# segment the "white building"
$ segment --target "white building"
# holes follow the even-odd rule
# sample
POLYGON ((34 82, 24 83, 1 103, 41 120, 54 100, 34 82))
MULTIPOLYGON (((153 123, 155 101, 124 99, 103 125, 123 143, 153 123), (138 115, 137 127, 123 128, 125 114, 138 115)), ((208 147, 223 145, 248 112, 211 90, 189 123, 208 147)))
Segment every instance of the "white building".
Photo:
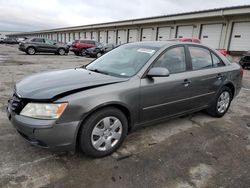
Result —
POLYGON ((30 37, 34 36, 39 37, 44 37, 63 42, 67 42, 78 39, 91 39, 99 41, 103 43, 115 43, 119 44, 137 41, 160 40, 168 40, 173 38, 192 37, 200 39, 202 43, 210 46, 216 49, 226 49, 230 51, 244 51, 250 49, 250 5, 246 6, 239 6, 214 9, 184 13, 168 15, 153 17, 121 21, 97 24, 63 28, 14 34, 10 36, 25 37, 23 36, 30 37))

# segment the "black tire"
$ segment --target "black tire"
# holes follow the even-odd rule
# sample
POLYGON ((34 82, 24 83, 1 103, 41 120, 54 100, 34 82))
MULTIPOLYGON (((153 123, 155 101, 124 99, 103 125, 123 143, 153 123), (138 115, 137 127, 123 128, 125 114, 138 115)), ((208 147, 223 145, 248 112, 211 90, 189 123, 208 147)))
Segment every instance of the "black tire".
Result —
POLYGON ((30 55, 34 55, 36 53, 36 49, 33 47, 28 47, 26 51, 27 54, 30 55))
POLYGON ((207 113, 213 117, 219 117, 217 118, 224 116, 225 114, 228 110, 230 106, 232 100, 232 96, 233 96, 232 92, 230 88, 226 86, 223 86, 220 90, 210 106, 207 110, 207 113), (220 112, 218 109, 218 101, 220 100, 220 96, 225 92, 229 94, 229 103, 225 110, 226 111, 220 112))
POLYGON ((243 63, 242 67, 243 69, 247 69, 247 68, 243 63))
POLYGON ((57 53, 60 55, 65 55, 66 52, 65 49, 61 48, 59 48, 57 53))
MULTIPOLYGON (((103 157, 108 155, 112 153, 117 150, 124 140, 127 134, 128 130, 128 122, 126 117, 123 112, 116 108, 108 107, 102 109, 95 112, 87 118, 87 120, 83 122, 80 132, 79 137, 79 142, 81 151, 87 155, 91 157, 103 157), (100 151, 96 149, 92 143, 92 132, 93 130, 100 121, 107 117, 114 117, 121 121, 122 128, 121 135, 119 139, 120 140, 117 140, 116 144, 108 150, 104 151, 100 151)), ((103 140, 103 144, 107 144, 103 140)))
POLYGON ((102 55, 101 51, 100 53, 99 51, 96 55, 97 58, 101 57, 102 55))
POLYGON ((84 56, 86 55, 85 51, 87 50, 85 49, 81 49, 81 55, 84 56))
POLYGON ((79 56, 79 52, 75 52, 73 53, 77 56, 79 56))

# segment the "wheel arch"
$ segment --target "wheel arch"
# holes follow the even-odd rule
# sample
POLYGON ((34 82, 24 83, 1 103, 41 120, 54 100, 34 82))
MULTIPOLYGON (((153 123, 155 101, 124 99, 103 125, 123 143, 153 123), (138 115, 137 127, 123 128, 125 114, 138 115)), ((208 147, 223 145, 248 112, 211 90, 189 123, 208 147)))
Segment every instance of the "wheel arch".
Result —
POLYGON ((235 87, 232 82, 228 82, 223 85, 227 87, 231 90, 232 94, 232 100, 234 98, 235 94, 235 87))
POLYGON ((26 47, 26 51, 30 48, 34 48, 36 52, 37 50, 37 49, 34 45, 30 45, 26 47))
POLYGON ((102 109, 111 107, 116 108, 122 111, 125 115, 128 121, 128 132, 130 132, 132 130, 134 122, 134 118, 133 118, 131 110, 124 104, 119 102, 112 102, 110 103, 105 103, 97 106, 90 111, 86 114, 84 114, 76 132, 76 136, 75 141, 76 144, 75 148, 78 148, 79 144, 79 141, 80 131, 82 127, 83 125, 84 127, 84 122, 94 113, 102 109))

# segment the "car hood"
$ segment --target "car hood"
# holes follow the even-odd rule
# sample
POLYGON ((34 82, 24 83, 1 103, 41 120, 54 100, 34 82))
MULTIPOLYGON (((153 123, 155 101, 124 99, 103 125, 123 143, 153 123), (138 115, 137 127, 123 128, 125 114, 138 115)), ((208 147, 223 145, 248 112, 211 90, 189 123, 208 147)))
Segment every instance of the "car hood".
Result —
POLYGON ((41 73, 37 74, 27 77, 16 84, 15 91, 21 98, 31 99, 38 100, 49 100, 58 98, 69 94, 88 89, 114 83, 121 82, 128 80, 128 78, 120 78, 111 76, 89 71, 85 69, 81 68, 77 68, 73 69, 61 70, 56 71, 41 73))

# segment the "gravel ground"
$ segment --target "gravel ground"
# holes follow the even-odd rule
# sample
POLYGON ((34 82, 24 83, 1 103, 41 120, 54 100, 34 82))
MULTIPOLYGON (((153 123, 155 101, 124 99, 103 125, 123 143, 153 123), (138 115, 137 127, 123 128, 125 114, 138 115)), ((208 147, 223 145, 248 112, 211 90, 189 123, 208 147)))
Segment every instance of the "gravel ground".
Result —
POLYGON ((0 45, 0 162, 0 187, 22 188, 27 187, 86 187, 90 188, 95 187, 111 188, 124 187, 142 187, 196 188, 205 187, 236 188, 243 187, 249 188, 250 182, 250 70, 244 72, 243 89, 233 102, 227 114, 222 118, 212 118, 202 112, 170 120, 164 123, 140 129, 130 134, 120 149, 112 155, 101 159, 91 159, 80 153, 55 153, 32 146, 19 136, 6 117, 5 110, 7 101, 11 94, 14 83, 24 77, 33 73, 56 69, 72 68, 91 62, 91 58, 78 57, 72 54, 65 56, 58 56, 45 54, 30 56, 18 51, 16 46, 0 45))

